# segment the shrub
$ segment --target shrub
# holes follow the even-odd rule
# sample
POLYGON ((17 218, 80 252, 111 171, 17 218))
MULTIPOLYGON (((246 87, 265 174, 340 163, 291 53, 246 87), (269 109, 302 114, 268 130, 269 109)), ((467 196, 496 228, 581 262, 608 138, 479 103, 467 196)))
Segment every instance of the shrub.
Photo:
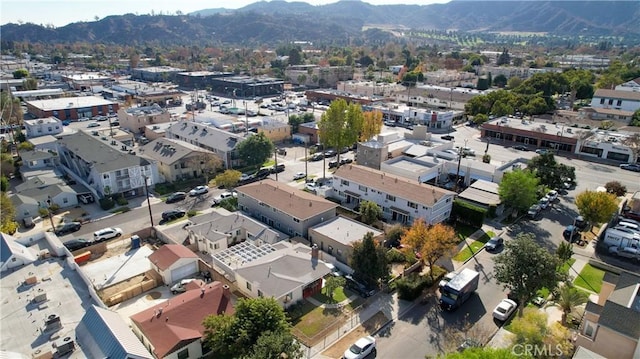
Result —
POLYGON ((122 195, 118 195, 116 199, 116 203, 120 206, 123 206, 128 204, 128 203, 127 199, 122 195))
POLYGON ((105 210, 109 210, 115 206, 115 202, 110 198, 103 198, 99 200, 99 202, 101 209, 105 210))
POLYGON ((49 210, 53 213, 57 212, 60 208, 59 204, 53 203, 49 206, 49 210))
POLYGON ((483 208, 476 206, 460 200, 455 200, 453 204, 452 212, 451 216, 455 218, 457 222, 461 222, 475 227, 481 227, 484 221, 487 210, 483 208))
POLYGON ((40 208, 39 207, 38 212, 40 216, 40 217, 44 218, 48 216, 49 212, 50 211, 46 208, 40 208))
POLYGON ((233 197, 230 197, 225 199, 220 202, 220 207, 231 212, 237 211, 238 203, 237 198, 233 197))
POLYGON ((386 258, 388 263, 402 263, 406 261, 406 257, 405 254, 398 250, 394 248, 393 248, 386 252, 386 258))
POLYGON ((612 193, 619 197, 625 195, 627 191, 627 188, 619 182, 617 181, 613 181, 605 183, 605 187, 608 193, 612 193))
POLYGON ((190 210, 187 212, 187 216, 190 217, 192 217, 196 215, 197 213, 197 211, 195 210, 190 210))
POLYGON ((425 276, 421 276, 417 274, 413 273, 403 278, 401 278, 395 281, 395 285, 398 291, 398 295, 400 299, 412 301, 418 297, 422 292, 425 288, 431 285, 431 281, 429 277, 425 276))

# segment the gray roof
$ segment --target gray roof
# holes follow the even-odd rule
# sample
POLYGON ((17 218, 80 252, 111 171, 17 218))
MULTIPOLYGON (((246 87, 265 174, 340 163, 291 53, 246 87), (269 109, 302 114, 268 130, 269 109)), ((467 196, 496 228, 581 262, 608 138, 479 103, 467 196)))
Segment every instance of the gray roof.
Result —
POLYGON ((46 151, 33 150, 35 151, 22 151, 20 152, 20 156, 23 162, 30 161, 35 161, 37 160, 53 158, 54 156, 55 155, 51 153, 46 151))
POLYGON ((247 263, 243 267, 236 269, 236 273, 250 282, 257 284, 258 289, 266 296, 272 296, 276 298, 280 298, 297 288, 308 284, 323 277, 331 272, 330 268, 322 260, 312 259, 309 252, 295 250, 300 246, 307 247, 302 244, 297 244, 284 250, 273 252, 253 262, 247 263))
POLYGON ((356 241, 362 240, 368 232, 372 232, 374 237, 384 234, 381 231, 346 217, 338 216, 337 217, 319 224, 311 228, 312 230, 329 238, 333 239, 342 244, 349 245, 356 241))
POLYGON ((54 184, 56 185, 51 185, 44 188, 33 188, 24 190, 19 194, 26 196, 33 198, 33 199, 41 202, 45 201, 50 197, 54 197, 62 193, 75 193, 75 191, 70 187, 66 185, 54 184))
POLYGON ((115 105, 115 103, 100 97, 94 96, 83 96, 81 97, 68 97, 53 99, 40 100, 24 101, 28 104, 34 107, 46 111, 72 109, 99 106, 115 105))
POLYGON ((167 138, 177 138, 192 143, 202 144, 208 147, 227 152, 233 151, 240 142, 244 140, 245 136, 218 129, 213 126, 205 124, 186 121, 179 121, 166 130, 167 138))
POLYGON ((45 135, 40 137, 32 138, 26 140, 35 146, 51 143, 57 141, 57 138, 51 135, 45 135))
POLYGON ((184 158, 196 153, 214 155, 214 153, 205 149, 177 139, 159 138, 143 146, 139 151, 142 156, 148 157, 159 162, 167 164, 172 164, 184 158))
POLYGON ((42 189, 52 185, 65 184, 64 180, 60 178, 51 176, 41 175, 43 176, 35 176, 28 179, 15 187, 15 193, 21 193, 24 191, 31 189, 42 189))
POLYGON ((639 291, 640 283, 640 277, 623 271, 619 276, 615 289, 610 295, 602 308, 600 315, 599 324, 634 339, 640 339, 640 295, 639 291))
POLYGON ((145 166, 151 164, 148 160, 140 156, 131 154, 122 150, 122 144, 118 142, 112 146, 108 140, 103 140, 99 137, 90 135, 81 130, 73 134, 61 137, 58 142, 61 147, 66 148, 76 156, 89 163, 94 163, 97 173, 105 173, 117 170, 140 166, 145 166))
POLYGON ((267 243, 273 243, 288 238, 288 235, 272 229, 265 225, 239 212, 234 212, 226 215, 215 211, 195 217, 190 220, 195 224, 188 227, 189 230, 203 237, 211 239, 219 239, 221 234, 230 234, 239 229, 243 229, 250 234, 253 240, 261 240, 267 243))
POLYGON ((38 205, 38 201, 29 196, 18 194, 14 194, 10 196, 10 198, 15 207, 17 207, 23 204, 25 204, 38 205))

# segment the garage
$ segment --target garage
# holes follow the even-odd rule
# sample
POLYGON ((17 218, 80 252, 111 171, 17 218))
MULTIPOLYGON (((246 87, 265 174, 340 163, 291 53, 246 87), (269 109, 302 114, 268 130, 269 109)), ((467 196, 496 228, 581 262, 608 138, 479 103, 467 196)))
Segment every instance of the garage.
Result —
POLYGON ((171 270, 171 281, 172 283, 184 278, 191 276, 199 271, 198 270, 197 262, 192 262, 185 265, 179 267, 175 269, 171 270))

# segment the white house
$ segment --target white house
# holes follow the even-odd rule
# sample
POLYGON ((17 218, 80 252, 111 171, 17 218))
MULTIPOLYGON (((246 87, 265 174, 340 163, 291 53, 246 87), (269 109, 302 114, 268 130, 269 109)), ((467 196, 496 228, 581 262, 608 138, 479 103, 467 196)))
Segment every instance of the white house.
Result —
POLYGON ((0 233, 0 272, 15 268, 36 261, 37 257, 35 253, 33 253, 31 249, 16 241, 16 238, 10 235, 4 233, 0 233))
MULTIPOLYGON (((593 119, 628 121, 636 110, 640 109, 640 91, 611 90, 607 89, 597 89, 593 97, 590 106, 593 112, 590 117, 593 119)), ((586 107, 584 111, 589 111, 586 107)))
POLYGON ((199 272, 199 267, 198 265, 199 257, 189 249, 183 245, 171 244, 165 244, 148 257, 152 269, 156 270, 162 277, 165 284, 170 284, 199 272))
POLYGON ((24 124, 26 131, 26 138, 33 138, 48 135, 57 135, 63 133, 63 125, 61 121, 55 117, 48 117, 46 118, 41 118, 30 120, 25 120, 24 124))
POLYGON ((624 83, 616 86, 615 90, 621 91, 625 91, 640 92, 640 77, 634 79, 624 83))

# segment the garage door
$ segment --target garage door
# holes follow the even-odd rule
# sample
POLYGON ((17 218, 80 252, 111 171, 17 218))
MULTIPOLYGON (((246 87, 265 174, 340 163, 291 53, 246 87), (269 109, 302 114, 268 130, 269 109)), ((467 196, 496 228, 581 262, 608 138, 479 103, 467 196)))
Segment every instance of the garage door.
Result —
POLYGON ((183 279, 192 275, 196 273, 197 271, 197 262, 193 262, 177 268, 171 271, 172 282, 175 282, 181 279, 183 279))

